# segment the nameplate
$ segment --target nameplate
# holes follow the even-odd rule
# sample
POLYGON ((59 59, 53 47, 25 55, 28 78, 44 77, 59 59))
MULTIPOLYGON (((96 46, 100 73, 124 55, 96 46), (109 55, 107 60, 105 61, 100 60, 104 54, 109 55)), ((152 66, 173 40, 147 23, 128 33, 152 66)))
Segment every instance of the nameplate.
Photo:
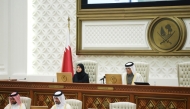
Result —
POLYGON ((62 85, 48 85, 49 88, 64 88, 64 86, 62 85))
POLYGON ((112 87, 102 87, 100 86, 96 88, 99 90, 114 90, 114 88, 112 87))

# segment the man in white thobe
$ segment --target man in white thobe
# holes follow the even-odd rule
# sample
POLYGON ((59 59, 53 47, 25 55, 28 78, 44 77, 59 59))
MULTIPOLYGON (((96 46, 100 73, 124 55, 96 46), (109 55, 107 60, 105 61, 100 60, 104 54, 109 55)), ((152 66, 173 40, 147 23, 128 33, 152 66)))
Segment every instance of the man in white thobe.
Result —
POLYGON ((122 74, 122 84, 133 85, 134 85, 134 82, 144 82, 143 77, 142 78, 141 74, 137 73, 135 67, 134 63, 133 62, 129 62, 125 64, 126 73, 122 74))
POLYGON ((60 91, 58 91, 54 93, 53 97, 55 104, 56 105, 53 105, 51 109, 72 109, 72 107, 70 105, 65 102, 65 98, 64 94, 60 91))
POLYGON ((12 94, 11 92, 9 99, 9 104, 3 109, 26 109, 26 107, 24 103, 21 103, 20 96, 18 93, 19 92, 13 92, 12 94))

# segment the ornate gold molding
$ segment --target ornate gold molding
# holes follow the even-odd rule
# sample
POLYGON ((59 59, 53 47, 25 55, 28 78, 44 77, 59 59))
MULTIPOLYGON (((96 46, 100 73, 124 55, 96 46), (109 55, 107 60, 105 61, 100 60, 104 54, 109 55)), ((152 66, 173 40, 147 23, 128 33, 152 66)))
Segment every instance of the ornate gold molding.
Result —
MULTIPOLYGON (((167 6, 147 7, 126 8, 114 8, 94 9, 81 9, 81 1, 83 0, 77 0, 77 28, 76 49, 76 54, 79 55, 136 55, 140 55, 145 56, 143 55, 152 56, 189 56, 190 54, 190 50, 181 50, 184 44, 185 44, 186 36, 186 29, 185 25, 182 20, 182 18, 190 18, 189 16, 190 12, 190 5, 176 6, 167 6), (109 20, 142 20, 147 19, 152 19, 152 22, 149 27, 147 37, 148 35, 148 38, 149 44, 152 49, 153 50, 132 50, 134 49, 126 50, 100 50, 84 50, 82 47, 82 41, 83 37, 82 34, 83 30, 82 29, 82 25, 83 21, 88 21, 109 20), (157 48, 153 42, 152 44, 154 37, 150 35, 152 35, 151 31, 154 31, 154 26, 162 19, 170 19, 171 23, 177 25, 172 27, 174 29, 178 29, 179 36, 179 40, 176 39, 171 37, 170 39, 174 44, 175 42, 175 46, 169 48, 169 46, 164 49, 163 48, 159 49, 158 45, 157 48)), ((155 42, 159 43, 159 40, 155 42)))
POLYGON ((97 89, 100 90, 114 90, 114 88, 112 87, 106 87, 98 86, 97 89))
MULTIPOLYGON (((170 52, 162 51, 162 52, 155 49, 149 50, 105 50, 83 50, 82 47, 83 42, 82 41, 83 36, 82 35, 82 23, 83 21, 87 21, 92 20, 90 21, 103 20, 108 20, 112 19, 118 20, 118 19, 122 20, 126 20, 127 19, 121 17, 117 18, 113 17, 106 18, 108 17, 91 18, 90 17, 86 18, 81 17, 80 19, 78 16, 77 21, 77 31, 76 50, 76 54, 79 55, 132 55, 145 56, 143 55, 150 56, 189 56, 190 54, 190 50, 181 50, 185 42, 186 36, 186 28, 181 18, 173 17, 156 17, 155 19, 151 19, 154 21, 151 21, 154 23, 156 18, 172 18, 174 22, 175 23, 179 24, 180 33, 182 33, 181 35, 181 39, 179 43, 180 44, 177 44, 175 49, 171 50, 169 50, 170 52)), ((148 31, 147 36, 151 33, 151 29, 148 29, 149 33, 148 31)), ((149 27, 151 28, 152 23, 151 23, 149 27)), ((152 44, 149 46, 153 47, 152 44)))
MULTIPOLYGON (((185 42, 186 36, 186 29, 184 24, 181 18, 190 18, 190 13, 189 15, 190 9, 190 5, 176 6, 165 6, 147 7, 143 7, 123 8, 114 8, 94 9, 82 9, 81 6, 81 1, 83 0, 77 0, 77 28, 76 49, 76 54, 79 55, 132 55, 145 56, 143 55, 152 56, 189 56, 190 54, 190 50, 181 50, 185 42), (155 47, 151 42, 151 40, 149 40, 150 46, 154 49, 150 50, 105 50, 86 50, 82 49, 82 22, 84 21, 88 21, 109 20, 136 20, 151 19, 153 20, 151 25, 156 25, 154 24, 153 23, 160 19, 157 18, 169 18, 176 23, 179 28, 180 33, 183 33, 180 37, 179 43, 175 44, 177 45, 171 49, 167 50, 165 50, 155 49, 155 47)), ((148 33, 152 33, 151 32, 150 28, 148 33)))
POLYGON ((114 14, 122 14, 127 17, 140 17, 147 18, 147 16, 165 16, 170 16, 185 17, 189 17, 190 7, 189 5, 180 6, 158 6, 146 7, 142 7, 126 8, 112 8, 96 9, 81 9, 81 1, 83 0, 77 0, 77 15, 90 15, 94 16, 99 15, 108 15, 112 16, 114 14))
POLYGON ((64 88, 64 85, 48 85, 49 88, 64 88))

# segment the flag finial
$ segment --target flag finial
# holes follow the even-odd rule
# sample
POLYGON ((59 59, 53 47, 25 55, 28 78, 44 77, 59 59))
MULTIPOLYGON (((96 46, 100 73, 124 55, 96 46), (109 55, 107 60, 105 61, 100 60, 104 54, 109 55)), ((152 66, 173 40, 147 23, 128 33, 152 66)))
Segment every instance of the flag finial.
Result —
POLYGON ((70 32, 70 17, 68 17, 68 28, 70 32))

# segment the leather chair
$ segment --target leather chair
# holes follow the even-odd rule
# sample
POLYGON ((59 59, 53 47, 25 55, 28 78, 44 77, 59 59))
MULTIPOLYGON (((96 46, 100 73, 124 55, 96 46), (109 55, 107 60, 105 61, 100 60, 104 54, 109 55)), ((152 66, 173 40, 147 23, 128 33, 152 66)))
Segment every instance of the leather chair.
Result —
POLYGON ((31 103, 31 98, 27 97, 20 97, 21 102, 25 104, 26 108, 26 109, 30 109, 31 103))
POLYGON ((136 70, 137 73, 140 73, 144 80, 144 82, 148 82, 149 80, 149 64, 144 62, 134 62, 134 63, 136 70))
POLYGON ((83 60, 75 62, 75 69, 79 63, 82 63, 84 65, 85 71, 89 76, 89 82, 92 83, 97 83, 97 79, 98 69, 98 63, 96 61, 90 60, 83 60))
POLYGON ((178 84, 179 86, 190 87, 190 62, 182 62, 184 63, 179 63, 178 66, 178 84))
POLYGON ((82 101, 75 99, 67 99, 65 100, 67 104, 69 104, 72 108, 73 109, 82 109, 82 101))
POLYGON ((136 104, 135 103, 127 102, 116 102, 114 103, 109 103, 109 109, 136 109, 136 104))

